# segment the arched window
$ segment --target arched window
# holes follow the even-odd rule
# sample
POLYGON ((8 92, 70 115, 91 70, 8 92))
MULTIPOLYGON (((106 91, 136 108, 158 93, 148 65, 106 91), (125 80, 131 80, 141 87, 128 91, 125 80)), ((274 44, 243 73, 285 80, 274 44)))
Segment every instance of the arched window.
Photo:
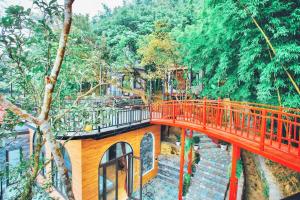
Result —
MULTIPOLYGON (((54 159, 51 162, 51 168, 52 174, 51 172, 52 178, 52 184, 56 189, 56 190, 60 192, 61 194, 66 196, 66 192, 64 187, 63 186, 60 174, 58 173, 58 169, 54 159)), ((72 167, 69 155, 66 149, 61 145, 60 144, 61 151, 64 159, 65 165, 68 171, 68 174, 71 181, 72 179, 72 167)))
MULTIPOLYGON (((44 165, 45 163, 45 145, 43 145, 40 152, 40 157, 39 159, 40 165, 44 165)), ((38 142, 37 140, 38 140, 37 134, 35 130, 33 137, 33 144, 32 148, 34 153, 36 146, 38 142)), ((40 173, 45 177, 46 171, 45 172, 45 167, 42 168, 40 173)), ((39 141, 39 143, 42 143, 42 141, 39 141)))
POLYGON ((147 173, 153 169, 154 167, 154 137, 152 133, 146 133, 143 137, 142 142, 141 140, 140 153, 141 161, 143 165, 142 169, 142 173, 143 175, 147 173))
POLYGON ((128 143, 123 142, 119 142, 110 146, 103 156, 100 162, 99 169, 99 176, 98 180, 99 188, 99 200, 108 199, 126 199, 132 192, 133 187, 132 183, 133 177, 133 151, 131 147, 128 143))

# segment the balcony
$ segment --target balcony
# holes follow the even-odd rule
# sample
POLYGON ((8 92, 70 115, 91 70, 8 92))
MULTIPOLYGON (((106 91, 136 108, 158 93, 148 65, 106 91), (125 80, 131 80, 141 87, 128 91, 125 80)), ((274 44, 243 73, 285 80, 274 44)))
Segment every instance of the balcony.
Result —
POLYGON ((108 101, 90 100, 82 102, 79 102, 79 108, 65 114, 60 120, 56 121, 52 120, 52 124, 56 133, 59 139, 85 139, 90 138, 99 139, 107 137, 127 131, 133 130, 142 127, 148 126, 150 123, 150 118, 149 107, 141 104, 143 103, 138 99, 132 99, 129 101, 122 99, 116 99, 108 101))

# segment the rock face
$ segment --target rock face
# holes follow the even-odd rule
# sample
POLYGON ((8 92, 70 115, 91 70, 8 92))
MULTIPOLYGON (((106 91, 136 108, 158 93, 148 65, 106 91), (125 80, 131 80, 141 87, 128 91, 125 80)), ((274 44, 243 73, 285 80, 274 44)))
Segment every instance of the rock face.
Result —
POLYGON ((213 143, 211 139, 204 135, 200 135, 200 141, 199 148, 198 152, 200 153, 200 162, 194 166, 197 168, 191 180, 191 184, 187 194, 184 198, 186 200, 224 200, 229 182, 229 178, 227 176, 228 171, 228 167, 230 163, 230 156, 228 152, 220 149, 215 143, 213 143))

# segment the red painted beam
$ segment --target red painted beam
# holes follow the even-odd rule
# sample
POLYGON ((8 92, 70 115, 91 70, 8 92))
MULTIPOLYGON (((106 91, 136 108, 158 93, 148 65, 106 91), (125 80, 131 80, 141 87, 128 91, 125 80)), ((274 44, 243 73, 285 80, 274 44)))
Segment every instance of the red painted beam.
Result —
POLYGON ((181 143, 180 160, 180 167, 179 182, 178 199, 181 200, 182 200, 183 190, 183 182, 184 166, 184 156, 185 140, 185 135, 186 129, 182 129, 181 138, 181 143))
POLYGON ((232 148, 232 159, 231 172, 230 183, 230 187, 229 200, 236 200, 237 198, 238 182, 238 178, 236 176, 237 160, 239 159, 240 155, 240 149, 237 145, 233 145, 232 148))
MULTIPOLYGON (((193 146, 192 144, 189 150, 188 159, 188 174, 190 174, 191 176, 192 172, 192 160, 193 150, 192 152, 193 148, 193 146)), ((190 134, 189 137, 192 143, 193 139, 193 132, 194 131, 190 130, 190 134)))

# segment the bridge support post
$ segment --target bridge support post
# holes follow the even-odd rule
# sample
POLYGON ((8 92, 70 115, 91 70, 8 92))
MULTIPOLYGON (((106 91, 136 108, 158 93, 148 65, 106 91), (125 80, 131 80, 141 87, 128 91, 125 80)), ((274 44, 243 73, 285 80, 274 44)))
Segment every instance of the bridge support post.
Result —
POLYGON ((232 147, 232 159, 231 172, 230 183, 230 187, 229 200, 236 200, 237 198, 238 180, 237 176, 236 178, 236 173, 237 161, 240 157, 240 148, 237 146, 233 144, 232 147))
POLYGON ((221 119, 220 112, 221 114, 220 109, 221 99, 219 98, 218 97, 217 111, 217 120, 216 125, 221 126, 221 119))
POLYGON ((183 182, 184 166, 184 157, 185 151, 184 153, 185 147, 185 141, 186 129, 182 128, 181 138, 181 142, 180 159, 180 166, 179 181, 178 198, 178 200, 182 200, 183 190, 183 182))
POLYGON ((172 114, 173 124, 175 124, 175 102, 173 99, 172 106, 172 114))
POLYGON ((203 102, 203 128, 206 129, 206 97, 204 97, 203 102))
MULTIPOLYGON (((191 176, 192 172, 192 157, 193 153, 192 155, 193 151, 192 150, 193 148, 192 144, 189 150, 188 159, 188 174, 190 174, 191 176)), ((194 131, 190 130, 190 133, 189 137, 192 142, 193 139, 193 132, 194 131)))
POLYGON ((264 148, 265 139, 266 129, 266 117, 267 113, 266 110, 263 110, 262 113, 262 118, 261 127, 261 131, 260 135, 261 133, 260 140, 260 150, 262 150, 263 152, 264 148))

